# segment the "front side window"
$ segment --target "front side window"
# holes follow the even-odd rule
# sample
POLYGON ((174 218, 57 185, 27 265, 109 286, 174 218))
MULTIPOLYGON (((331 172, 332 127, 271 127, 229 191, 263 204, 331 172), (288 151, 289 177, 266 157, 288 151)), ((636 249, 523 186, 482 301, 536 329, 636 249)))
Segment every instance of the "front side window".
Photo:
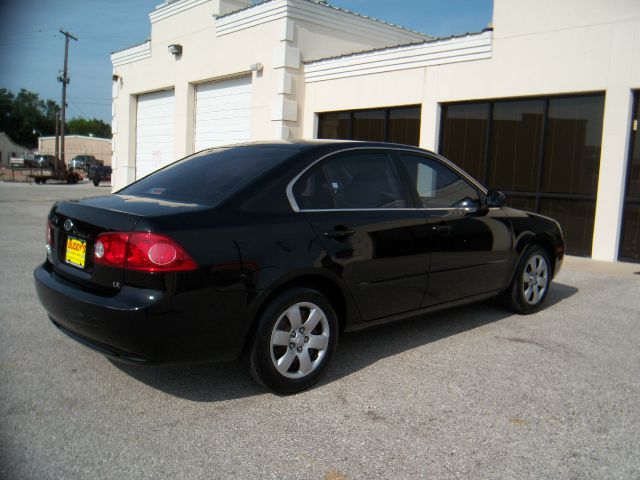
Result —
POLYGON ((412 186, 414 186, 419 197, 422 208, 478 208, 480 204, 478 193, 467 181, 456 173, 435 160, 422 156, 402 154, 401 160, 409 175, 412 186))
POLYGON ((327 209, 377 209, 402 208, 407 206, 406 199, 393 164, 388 154, 382 153, 353 152, 334 157, 317 165, 304 175, 295 185, 294 191, 299 207, 304 210, 327 209))

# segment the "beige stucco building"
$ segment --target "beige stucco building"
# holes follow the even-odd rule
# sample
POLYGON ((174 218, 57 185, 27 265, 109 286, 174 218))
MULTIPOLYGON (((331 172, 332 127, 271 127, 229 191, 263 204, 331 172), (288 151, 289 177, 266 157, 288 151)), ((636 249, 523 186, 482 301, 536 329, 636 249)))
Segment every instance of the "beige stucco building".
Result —
POLYGON ((11 139, 5 132, 0 132, 0 167, 4 167, 6 168, 10 166, 10 158, 22 158, 26 152, 30 151, 28 148, 18 144, 11 139))
MULTIPOLYGON (((65 157, 64 159, 67 164, 77 155, 93 155, 96 159, 104 161, 104 165, 111 165, 112 153, 113 155, 111 139, 80 135, 65 135, 65 157)), ((55 136, 47 136, 45 137, 39 137, 38 153, 55 155, 55 136)))
POLYGON ((123 186, 171 161, 207 147, 249 140, 308 138, 341 138, 383 140, 417 144, 450 157, 488 186, 505 191, 512 205, 557 217, 564 228, 570 252, 605 260, 640 260, 640 160, 637 127, 640 81, 640 3, 636 0, 539 0, 495 0, 492 30, 438 39, 311 0, 271 0, 253 6, 249 0, 181 0, 165 2, 150 13, 151 39, 145 43, 113 54, 113 146, 114 186, 123 186))

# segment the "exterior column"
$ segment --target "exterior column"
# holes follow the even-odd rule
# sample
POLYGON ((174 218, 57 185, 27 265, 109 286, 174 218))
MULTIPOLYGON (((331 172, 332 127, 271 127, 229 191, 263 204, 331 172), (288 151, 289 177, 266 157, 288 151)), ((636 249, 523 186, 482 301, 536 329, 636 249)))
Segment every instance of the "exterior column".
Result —
POLYGON ((592 252, 592 258, 597 260, 612 261, 617 261, 619 248, 623 209, 631 124, 631 116, 633 95, 629 89, 624 87, 616 87, 607 90, 605 106, 601 155, 592 252))
POLYGON ((298 122, 298 104, 296 97, 295 83, 302 76, 302 66, 300 49, 293 46, 295 33, 295 23, 286 19, 282 23, 280 45, 274 50, 274 72, 277 77, 277 94, 272 104, 271 117, 274 138, 288 140, 293 139, 297 132, 298 122))
POLYGON ((631 126, 633 96, 629 87, 632 83, 634 63, 633 50, 630 46, 635 36, 634 24, 630 23, 616 29, 611 36, 611 45, 603 127, 603 140, 602 145, 592 253, 592 258, 607 261, 617 261, 622 223, 622 219, 631 126))

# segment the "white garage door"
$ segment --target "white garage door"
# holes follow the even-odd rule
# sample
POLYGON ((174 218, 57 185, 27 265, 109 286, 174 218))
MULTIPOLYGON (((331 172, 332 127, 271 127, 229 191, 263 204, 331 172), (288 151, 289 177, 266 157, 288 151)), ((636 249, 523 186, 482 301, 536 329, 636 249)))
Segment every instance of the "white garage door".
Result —
POLYGON ((138 96, 136 122, 136 180, 167 164, 174 160, 174 142, 175 104, 174 92, 170 90, 151 93, 138 96))
POLYGON ((195 138, 194 147, 196 152, 203 149, 220 145, 244 142, 250 140, 251 118, 251 77, 243 77, 234 79, 197 85, 196 92, 195 117, 195 138))

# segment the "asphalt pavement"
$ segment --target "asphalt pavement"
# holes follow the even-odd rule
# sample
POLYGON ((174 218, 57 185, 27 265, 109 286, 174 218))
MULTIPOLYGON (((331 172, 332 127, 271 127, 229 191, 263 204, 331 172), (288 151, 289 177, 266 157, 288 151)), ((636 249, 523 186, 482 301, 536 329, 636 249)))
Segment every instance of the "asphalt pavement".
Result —
POLYGON ((343 336, 326 378, 314 389, 289 397, 273 395, 256 386, 242 363, 162 367, 122 367, 67 338, 52 326, 36 298, 31 271, 44 259, 45 216, 53 201, 109 193, 108 187, 0 183, 0 479, 170 479, 264 478, 283 479, 640 479, 640 265, 604 263, 569 257, 552 288, 547 308, 533 316, 514 316, 490 301, 343 336))

